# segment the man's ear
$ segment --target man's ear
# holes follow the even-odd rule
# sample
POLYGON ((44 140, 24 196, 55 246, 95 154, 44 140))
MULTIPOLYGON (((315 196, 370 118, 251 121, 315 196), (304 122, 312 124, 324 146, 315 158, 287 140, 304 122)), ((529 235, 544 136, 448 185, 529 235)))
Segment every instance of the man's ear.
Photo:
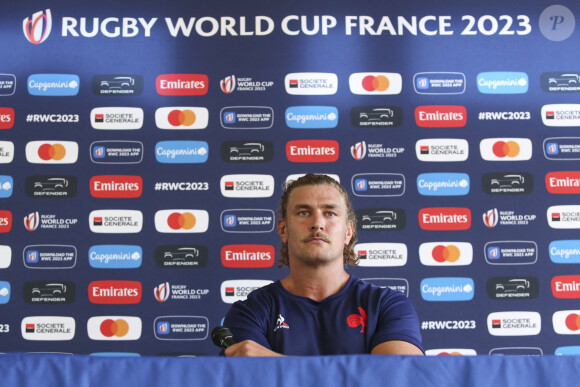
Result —
POLYGON ((349 244, 351 239, 353 235, 353 222, 349 221, 347 224, 347 231, 345 237, 345 246, 349 244))
POLYGON ((278 220, 277 228, 278 234, 279 234, 281 238, 283 243, 287 243, 288 241, 286 224, 286 220, 283 218, 282 218, 278 220))

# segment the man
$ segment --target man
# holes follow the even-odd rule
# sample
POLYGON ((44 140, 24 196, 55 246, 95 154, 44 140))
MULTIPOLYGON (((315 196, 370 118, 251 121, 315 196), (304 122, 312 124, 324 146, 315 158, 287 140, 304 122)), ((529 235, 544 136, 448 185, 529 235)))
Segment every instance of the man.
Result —
POLYGON ((351 276, 345 270, 345 264, 359 263, 353 247, 356 242, 356 218, 346 191, 337 181, 325 175, 307 174, 287 186, 281 201, 281 217, 278 222, 278 232, 282 240, 280 265, 289 264, 290 272, 286 278, 252 292, 245 301, 235 303, 225 318, 224 325, 230 328, 237 343, 225 349, 225 356, 267 356, 352 354, 357 353, 423 355, 418 320, 414 308, 402 293, 378 287, 351 276))

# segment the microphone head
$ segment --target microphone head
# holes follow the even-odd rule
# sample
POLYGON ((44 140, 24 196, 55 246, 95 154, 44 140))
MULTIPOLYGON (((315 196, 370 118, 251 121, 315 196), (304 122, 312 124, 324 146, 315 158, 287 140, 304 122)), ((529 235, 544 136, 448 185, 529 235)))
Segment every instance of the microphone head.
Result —
POLYGON ((233 335, 229 328, 222 326, 217 326, 212 330, 211 334, 211 338, 214 344, 219 347, 223 347, 224 345, 224 340, 227 338, 233 339, 233 335))

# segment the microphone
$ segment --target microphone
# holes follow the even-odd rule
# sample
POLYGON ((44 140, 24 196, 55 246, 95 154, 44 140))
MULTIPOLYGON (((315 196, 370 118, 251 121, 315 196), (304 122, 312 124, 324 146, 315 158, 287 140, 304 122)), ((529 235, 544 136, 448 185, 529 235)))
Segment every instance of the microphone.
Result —
POLYGON ((229 328, 222 326, 217 326, 212 330, 211 337, 212 340, 215 345, 224 349, 225 349, 237 342, 233 339, 233 335, 229 328))

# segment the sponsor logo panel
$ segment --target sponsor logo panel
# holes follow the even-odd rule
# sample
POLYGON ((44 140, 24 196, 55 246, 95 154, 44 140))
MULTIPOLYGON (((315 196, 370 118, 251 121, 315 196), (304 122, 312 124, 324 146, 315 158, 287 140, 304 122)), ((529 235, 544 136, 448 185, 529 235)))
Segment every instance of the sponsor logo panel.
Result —
POLYGON ((480 153, 483 160, 490 161, 523 161, 530 160, 532 156, 532 143, 530 139, 526 138, 488 138, 482 140, 480 143, 480 153))
POLYGON ((551 281, 551 285, 552 293, 555 298, 564 299, 576 299, 580 298, 580 275, 563 275, 553 277, 551 281))
POLYGON ((463 196, 468 194, 470 190, 470 179, 468 174, 462 173, 423 173, 417 176, 417 188, 420 195, 427 196, 463 196))
POLYGON ((221 148, 221 156, 223 161, 230 162, 268 162, 272 161, 274 153, 274 147, 273 142, 269 141, 249 140, 247 141, 227 141, 222 143, 221 148))
POLYGON ((271 107, 259 106, 229 106, 221 109, 220 114, 220 121, 223 128, 228 129, 269 129, 273 126, 274 118, 274 111, 271 107))
POLYGON ((409 285, 407 279, 397 278, 364 278, 362 279, 374 285, 384 288, 389 288, 393 290, 402 292, 407 298, 409 295, 409 285))
POLYGON ((482 187, 484 192, 488 194, 527 194, 533 192, 533 176, 531 173, 523 172, 493 172, 491 173, 485 173, 482 177, 482 187))
POLYGON ((549 249, 549 253, 551 261, 555 263, 564 264, 573 264, 580 263, 580 240, 558 240, 550 242, 549 249))
POLYGON ((487 291, 489 298, 496 300, 510 300, 533 299, 537 298, 539 294, 539 280, 535 277, 520 276, 518 277, 495 277, 487 279, 487 291))
POLYGON ((78 219, 74 218, 64 218, 58 217, 54 214, 41 214, 38 212, 32 212, 24 217, 24 225, 25 229, 31 232, 38 230, 59 230, 61 231, 70 229, 78 224, 78 219))
POLYGON ((28 163, 39 164, 74 164, 78 159, 78 145, 76 142, 68 141, 54 141, 43 140, 39 141, 31 141, 26 144, 25 152, 28 163))
POLYGON ((503 348, 494 348, 490 350, 489 355, 494 356, 542 356, 543 352, 541 348, 529 347, 505 347, 503 348))
POLYGON ((143 143, 138 141, 97 141, 92 143, 90 147, 91 157, 91 162, 99 164, 135 164, 140 163, 143 159, 143 143))
POLYGON ((30 316, 24 318, 21 323, 21 331, 22 337, 26 340, 51 341, 68 341, 73 339, 75 335, 76 324, 74 317, 48 316, 30 316))
POLYGON ((222 247, 221 252, 221 262, 224 267, 233 268, 265 268, 273 266, 275 259, 275 250, 272 245, 242 244, 236 245, 227 245, 222 247))
POLYGON ((549 193, 556 194, 580 194, 580 171, 556 171, 554 172, 550 172, 546 174, 545 179, 546 188, 549 193))
POLYGON ((370 73, 363 72, 359 73, 354 73, 349 76, 349 84, 350 90, 353 94, 362 95, 395 95, 401 93, 402 85, 402 79, 401 74, 395 73, 370 73))
POLYGON ((100 130, 137 130, 142 128, 144 120, 144 112, 142 108, 126 107, 101 107, 92 109, 90 115, 92 128, 100 130))
POLYGON ((225 175, 220 178, 220 189, 223 196, 230 198, 262 198, 271 197, 274 192, 274 177, 271 175, 260 175, 241 174, 237 175, 225 175))
POLYGON ((184 163, 188 164, 193 163, 205 163, 208 159, 209 146, 207 142, 203 141, 159 141, 155 147, 155 152, 156 160, 160 163, 184 163))
POLYGON ((4 175, 0 175, 0 198, 8 198, 12 196, 14 183, 13 182, 13 178, 10 176, 4 175))
POLYGON ((520 214, 513 210, 499 210, 496 208, 489 210, 481 215, 482 217, 484 225, 489 228, 494 228, 497 226, 525 226, 529 225, 537 219, 537 216, 534 214, 520 214))
POLYGON ((243 279, 238 280, 228 280, 223 282, 220 286, 220 293, 222 301, 225 303, 231 304, 237 301, 245 300, 250 292, 261 287, 269 284, 274 281, 268 280, 261 280, 243 279))
POLYGON ((275 225, 275 215, 272 210, 262 209, 230 209, 222 211, 220 218, 222 230, 226 232, 241 233, 260 233, 273 232, 275 225))
POLYGON ((555 349, 554 355, 558 356, 575 355, 580 355, 580 346, 567 346, 563 347, 559 347, 555 349))
POLYGON ((504 312, 495 312, 488 315, 487 322, 488 332, 493 336, 523 336, 538 335, 541 330, 541 317, 538 312, 528 311, 508 311, 504 312))
POLYGON ((27 245, 23 251, 23 258, 25 267, 32 269, 65 269, 72 268, 76 265, 77 257, 77 251, 75 246, 69 245, 27 245))
POLYGON ((135 210, 110 210, 95 210, 90 213, 89 218, 89 222, 90 230, 95 233, 139 233, 143 226, 143 215, 141 211, 135 210))
POLYGON ((154 221, 156 230, 162 233, 203 233, 207 231, 209 224, 209 216, 208 212, 204 210, 184 209, 168 209, 166 210, 160 210, 155 213, 154 221))
POLYGON ((141 247, 136 245, 94 245, 89 248, 88 255, 89 263, 91 267, 99 269, 129 269, 141 267, 143 259, 143 252, 141 247))
POLYGON ((338 78, 336 74, 330 73, 291 73, 286 75, 284 83, 286 92, 291 95, 332 95, 336 93, 338 89, 338 78))
POLYGON ((558 229, 580 229, 580 205, 560 205, 558 206, 552 206, 548 208, 547 212, 547 216, 548 224, 551 228, 558 229))
POLYGON ((336 162, 339 157, 339 143, 334 140, 293 140, 286 143, 286 155, 288 160, 292 162, 310 163, 323 162, 336 162))
POLYGON ((552 318, 552 322, 554 330, 557 334, 566 335, 580 335, 580 310, 564 310, 562 311, 557 311, 553 314, 552 318))
POLYGON ((142 322, 139 317, 129 316, 97 316, 89 318, 87 325, 87 331, 88 335, 91 340, 123 341, 136 340, 140 339, 142 332, 142 322))
POLYGON ((39 11, 35 13, 30 17, 23 19, 23 31, 26 38, 30 43, 37 44, 43 43, 49 37, 52 27, 52 21, 51 12, 49 8, 44 11, 39 11))
POLYGON ((364 267, 396 267, 406 265, 408 257, 407 245, 401 243, 359 243, 354 246, 354 249, 359 259, 359 266, 364 267))
POLYGON ((7 164, 12 162, 14 157, 14 143, 9 141, 0 141, 0 164, 7 164))
POLYGON ((198 96, 207 94, 209 87, 209 80, 207 75, 203 74, 161 74, 156 79, 156 90, 159 95, 170 96, 198 96))
POLYGON ((105 74, 103 75, 97 75, 93 76, 91 84, 92 90, 95 95, 106 96, 136 96, 142 93, 144 86, 144 81, 142 75, 110 74, 105 74))
POLYGON ((74 96, 78 94, 79 90, 79 76, 72 74, 33 74, 28 77, 27 84, 29 94, 35 96, 74 96))
POLYGON ((543 145, 544 155, 547 159, 554 160, 580 160, 580 137, 557 137, 555 138, 549 138, 545 139, 543 145))
POLYGON ((354 127, 361 128, 382 128, 397 127, 401 126, 403 119, 403 112, 401 107, 395 106, 359 106, 351 109, 351 123, 354 127))
POLYGON ((6 233, 10 232, 12 228, 13 218, 12 212, 8 210, 0 210, 0 233, 6 233))
POLYGON ((5 281, 0 281, 0 304, 6 304, 9 302, 11 294, 11 286, 9 282, 5 281))
POLYGON ((540 75, 540 79, 542 90, 549 93, 575 93, 580 92, 580 72, 574 71, 565 71, 561 72, 545 72, 540 75))
POLYGON ((210 290, 206 288, 192 288, 188 285, 182 284, 171 284, 168 282, 160 284, 154 288, 153 293, 156 300, 161 303, 171 300, 176 301, 186 301, 199 300, 203 297, 206 297, 210 292, 210 290))
POLYGON ((25 183, 25 189, 28 196, 35 198, 71 198, 77 195, 77 179, 75 176, 65 175, 35 175, 33 176, 27 176, 25 183))
POLYGON ((235 91, 244 92, 262 92, 270 90, 274 85, 274 81, 267 81, 255 80, 254 78, 245 76, 241 77, 237 77, 234 75, 230 75, 220 80, 220 88, 224 94, 230 94, 235 91))
POLYGON ((12 250, 10 246, 6 245, 0 245, 0 269, 4 269, 9 268, 12 260, 12 250))
POLYGON ((405 191, 405 178, 403 174, 391 173, 363 173, 353 175, 351 182, 352 191, 356 196, 367 197, 383 197, 402 196, 405 191))
POLYGON ((366 141, 360 141, 350 147, 350 151, 351 155, 354 159, 358 161, 363 160, 366 156, 370 159, 375 159, 396 158, 400 156, 405 152, 405 148, 401 147, 388 147, 383 144, 377 143, 371 143, 367 144, 366 141))
POLYGON ((326 106, 293 106, 287 108, 285 112, 286 125, 290 128, 297 129, 322 129, 335 128, 338 123, 338 110, 336 107, 326 106))
POLYGON ((143 181, 140 176, 122 175, 102 175, 98 176, 93 176, 90 180, 90 192, 93 197, 98 198, 137 198, 141 196, 143 189, 143 181))
POLYGON ((421 281, 421 296, 426 301, 468 301, 474 298, 474 283, 471 278, 455 277, 437 277, 433 278, 426 278, 421 281))
POLYGON ((426 356, 475 356, 477 355, 476 351, 472 349, 454 348, 445 348, 441 349, 434 349, 426 350, 425 353, 426 356))
POLYGON ((198 245, 162 245, 155 248, 155 261, 157 266, 163 268, 175 268, 179 269, 184 268, 198 268, 207 266, 209 258, 208 248, 206 246, 198 245))
POLYGON ((89 301, 94 304, 136 304, 140 302, 143 294, 141 282, 137 281, 115 280, 106 280, 102 281, 94 281, 89 283, 88 290, 89 301))
POLYGON ((464 127, 467 122, 467 112, 465 106, 443 105, 431 105, 429 106, 418 106, 415 110, 415 118, 416 124, 420 127, 453 128, 451 127, 464 127))
POLYGON ((418 216, 419 225, 421 229, 434 231, 435 230, 468 230, 471 226, 472 216, 469 208, 453 207, 433 207, 431 208, 424 208, 419 211, 418 216))
POLYGON ((542 121, 544 125, 552 127, 575 127, 580 126, 580 104, 551 104, 542 106, 541 113, 542 121))
POLYGON ((413 83, 416 94, 464 94, 466 87, 466 79, 464 73, 448 72, 426 72, 414 74, 413 83))
POLYGON ((25 302, 33 304, 68 304, 74 302, 76 295, 76 283, 69 281, 60 281, 39 281, 25 282, 23 286, 23 297, 25 302))
POLYGON ((0 96, 10 96, 14 94, 16 89, 16 76, 12 74, 0 74, 0 96))
POLYGON ((158 108, 155 113, 155 119, 156 125, 159 129, 180 130, 194 130, 207 128, 209 119, 209 112, 207 108, 199 107, 186 107, 180 106, 178 107, 168 107, 158 108))
POLYGON ((204 340, 207 338, 209 330, 209 320, 203 316, 159 316, 154 321, 154 333, 156 338, 160 340, 177 340, 181 341, 186 340, 204 340))
POLYGON ((509 265, 528 264, 532 264, 536 263, 538 256, 538 248, 536 242, 532 241, 492 241, 486 243, 484 247, 484 252, 486 260, 489 264, 509 265))
POLYGON ((467 140, 461 139, 421 139, 416 142, 415 149, 418 160, 428 162, 458 162, 467 160, 469 155, 469 148, 467 140))
MULTIPOLYGON (((0 107, 0 130, 9 129, 10 129, 14 126, 15 118, 15 112, 13 108, 5 107, 0 107)), ((1 93, 1 88, 0 91, 1 93)))
POLYGON ((477 86, 480 93, 487 94, 520 94, 527 93, 529 85, 528 74, 521 72, 482 72, 477 75, 477 86))
POLYGON ((404 229, 406 226, 406 214, 404 209, 396 208, 371 208, 365 209, 356 210, 357 226, 358 230, 365 231, 396 231, 404 229))
POLYGON ((420 245, 419 250, 419 256, 422 264, 428 266, 461 266, 470 265, 473 260, 473 248, 470 242, 425 242, 420 245))

